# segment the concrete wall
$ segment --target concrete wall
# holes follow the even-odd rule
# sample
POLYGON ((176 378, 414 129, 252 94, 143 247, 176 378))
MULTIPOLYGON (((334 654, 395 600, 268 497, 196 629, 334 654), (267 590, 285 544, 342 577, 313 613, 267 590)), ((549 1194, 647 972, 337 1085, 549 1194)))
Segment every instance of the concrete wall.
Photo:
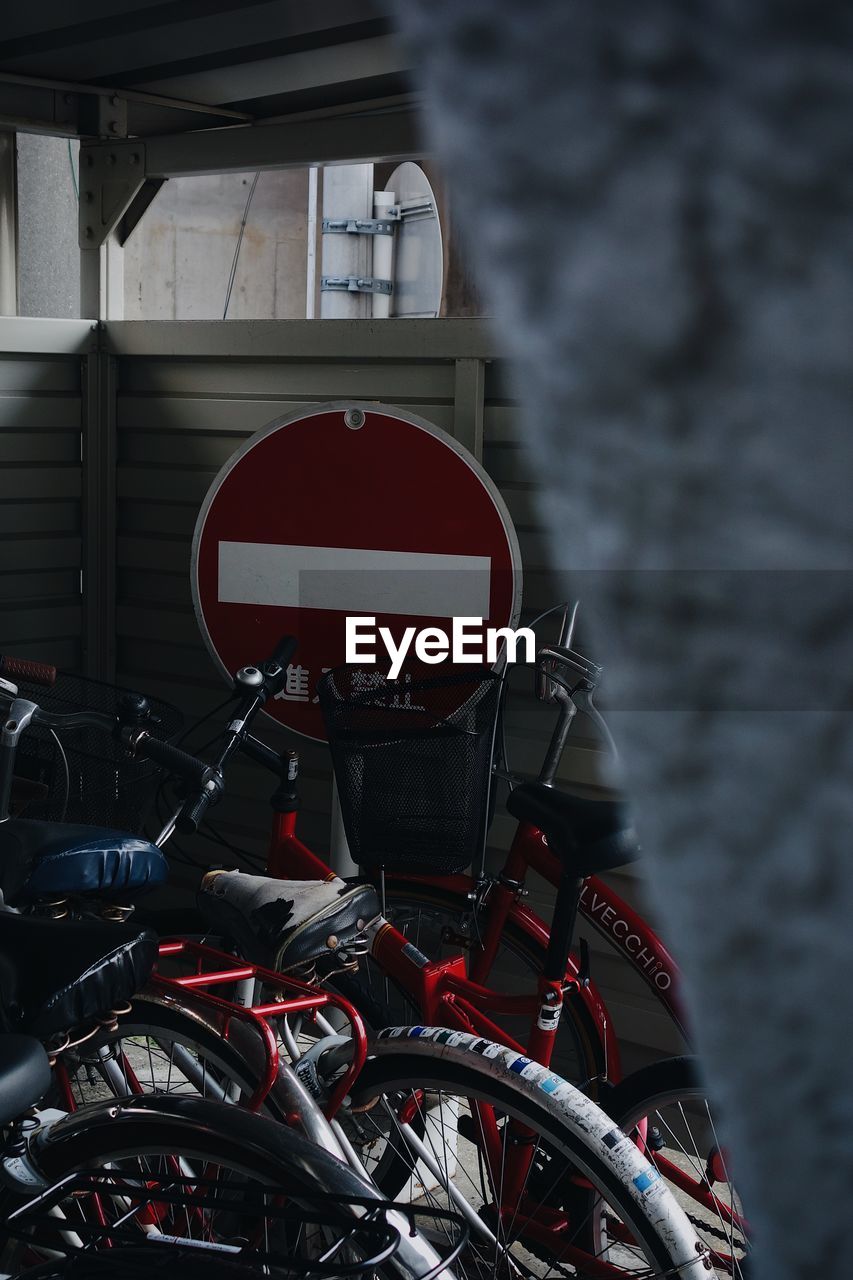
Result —
MULTIPOLYGON (((172 179, 164 185, 124 248, 126 319, 222 319, 235 250, 254 173, 172 179)), ((305 313, 308 189, 308 170, 290 170, 262 172, 253 196, 240 251, 227 318, 303 318, 305 313)))
MULTIPOLYGON (((165 184, 127 242, 124 249, 125 319, 222 319, 236 244, 255 173, 172 179, 165 184)), ((308 246, 308 170, 294 169, 261 173, 251 202, 227 314, 229 319, 300 319, 305 317, 308 246)), ((430 161, 421 161, 436 194, 443 237, 445 282, 442 316, 474 316, 484 314, 465 253, 460 247, 453 211, 442 176, 430 161)), ((395 165, 375 165, 375 187, 383 188, 395 165)), ((322 169, 318 204, 322 208, 322 169)), ((317 248, 318 277, 321 256, 317 248)))

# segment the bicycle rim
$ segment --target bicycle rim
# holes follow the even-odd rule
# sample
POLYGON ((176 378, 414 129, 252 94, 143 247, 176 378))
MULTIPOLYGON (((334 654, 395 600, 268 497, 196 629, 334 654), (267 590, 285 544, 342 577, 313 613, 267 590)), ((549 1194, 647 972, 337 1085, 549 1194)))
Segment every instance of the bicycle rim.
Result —
POLYGON ((238 1051, 203 1022, 180 1009, 151 1000, 135 998, 130 1011, 114 1030, 104 1031, 62 1058, 74 1107, 78 1108, 111 1098, 123 1098, 146 1094, 199 1096, 218 1102, 240 1103, 250 1095, 257 1081, 256 1074, 238 1051))
POLYGON ((728 1158, 720 1131, 718 1111, 708 1097, 693 1058, 681 1057, 658 1062, 629 1077, 613 1092, 607 1108, 617 1122, 641 1145, 645 1155, 668 1183, 703 1242, 707 1245, 717 1277, 746 1280, 750 1273, 751 1240, 747 1215, 731 1176, 728 1158))
POLYGON ((347 1121, 347 1135, 382 1194, 462 1213, 472 1230, 468 1249, 454 1269, 465 1280, 507 1279, 548 1280, 552 1277, 614 1278, 664 1276, 677 1264, 674 1253, 626 1187, 600 1157, 591 1138, 571 1133, 545 1095, 517 1077, 500 1079, 472 1052, 470 1062, 453 1061, 437 1048, 431 1055, 421 1043, 415 1053, 380 1041, 353 1093, 355 1108, 347 1121), (531 1156, 521 1186, 512 1187, 509 1153, 520 1142, 527 1142, 531 1156))
MULTIPOLYGON (((322 1274, 312 1263, 331 1254, 335 1276, 338 1262, 377 1256, 375 1233, 365 1243, 358 1233, 374 1209, 383 1211, 374 1188, 337 1159, 294 1131, 259 1117, 196 1097, 138 1097, 121 1104, 102 1104, 66 1118, 34 1136, 29 1159, 48 1185, 62 1184, 52 1200, 57 1206, 18 1242, 6 1235, 1 1265, 19 1275, 52 1255, 104 1249, 113 1228, 123 1228, 122 1244, 162 1243, 209 1248, 211 1265, 224 1252, 232 1258, 234 1248, 310 1261, 311 1275, 322 1274), (177 1181, 201 1184, 203 1190, 190 1211, 168 1198, 177 1181), (80 1177, 110 1178, 110 1189, 79 1190, 80 1177), (271 1209, 289 1209, 285 1221, 271 1209)), ((396 1241, 393 1254, 368 1274, 405 1280, 429 1274, 439 1257, 424 1236, 392 1210, 386 1215, 396 1241)), ((28 1188, 0 1192, 0 1223, 34 1193, 28 1188)), ((255 1256, 249 1269, 252 1274, 281 1274, 255 1256)))

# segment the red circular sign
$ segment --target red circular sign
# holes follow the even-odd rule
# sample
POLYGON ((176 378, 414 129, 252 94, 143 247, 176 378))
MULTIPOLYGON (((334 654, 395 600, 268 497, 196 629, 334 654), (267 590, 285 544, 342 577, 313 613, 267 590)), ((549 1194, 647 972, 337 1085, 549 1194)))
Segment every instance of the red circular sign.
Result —
POLYGON ((300 645, 289 669, 287 687, 265 708, 280 724, 319 741, 325 737, 315 693, 322 671, 345 662, 345 618, 374 617, 376 628, 387 627, 398 644, 406 628, 434 626, 450 633, 454 616, 482 617, 487 627, 515 626, 520 608, 520 560, 513 526, 500 496, 479 464, 443 431, 401 410, 351 403, 327 405, 274 422, 257 433, 227 462, 209 490, 196 524, 192 562, 193 596, 199 624, 213 658, 228 678, 243 665, 265 660, 285 633, 297 635, 300 645))

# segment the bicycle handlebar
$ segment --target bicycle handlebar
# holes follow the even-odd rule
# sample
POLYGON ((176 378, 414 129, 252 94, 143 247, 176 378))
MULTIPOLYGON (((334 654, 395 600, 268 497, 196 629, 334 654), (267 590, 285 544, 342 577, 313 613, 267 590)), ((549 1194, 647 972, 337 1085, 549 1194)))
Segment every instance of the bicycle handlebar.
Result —
MULTIPOLYGON (((176 819, 176 829, 184 834, 195 834, 198 830, 207 813, 208 808, 219 799, 221 792, 221 783, 212 778, 204 789, 186 801, 176 819)), ((217 775, 220 780, 222 775, 217 775)))
POLYGON ((236 714, 231 721, 228 735, 216 761, 200 784, 197 792, 187 797, 176 819, 176 827, 180 832, 190 834, 197 831, 210 806, 218 801, 224 787, 224 772, 230 758, 247 736, 254 717, 268 699, 285 686, 287 666, 297 649, 297 638, 285 634, 277 644, 271 657, 257 667, 244 667, 235 678, 235 685, 243 695, 236 714))
POLYGON ((54 666, 36 661, 27 659, 16 658, 9 655, 0 655, 0 677, 7 677, 13 680, 18 679, 49 687, 55 683, 57 676, 57 670, 54 666))
POLYGON ((209 765, 181 749, 153 737, 143 727, 131 730, 126 730, 121 734, 122 738, 132 751, 182 777, 189 782, 203 785, 212 771, 209 765))
MULTIPOLYGON (((8 721, 4 727, 4 751, 7 758, 0 761, 0 812, 7 808, 18 738, 30 722, 52 729, 96 728, 119 738, 129 750, 163 767, 187 781, 195 789, 187 796, 174 822, 179 831, 196 832, 209 807, 219 799, 224 787, 224 767, 245 738, 256 712, 286 683, 286 669, 297 648, 297 638, 286 634, 278 642, 271 657, 257 668, 243 668, 235 677, 235 692, 241 696, 236 713, 231 719, 225 743, 215 763, 209 764, 182 750, 153 736, 146 726, 152 722, 147 700, 137 695, 126 696, 123 700, 127 705, 114 715, 83 709, 66 713, 55 713, 43 709, 27 699, 18 699, 22 709, 17 721, 8 721), (14 735, 8 744, 5 736, 7 732, 14 735)), ((0 656, 0 672, 48 684, 56 678, 55 669, 44 664, 0 656)), ((14 685, 0 693, 0 699, 15 703, 14 685)))
POLYGON ((86 710, 66 713, 53 713, 37 707, 32 716, 32 722, 51 729, 69 729, 85 727, 89 727, 101 729, 108 733, 112 733, 116 731, 117 721, 115 717, 104 713, 86 710))
POLYGON ((271 657, 270 661, 275 663, 282 668, 286 668, 296 651, 298 643, 297 638, 291 635, 286 635, 282 636, 275 649, 271 657))
POLYGON ((595 689, 600 679, 603 669, 576 651, 558 646, 546 646, 538 651, 536 663, 536 693, 540 700, 549 702, 562 701, 558 688, 571 698, 578 688, 595 689))

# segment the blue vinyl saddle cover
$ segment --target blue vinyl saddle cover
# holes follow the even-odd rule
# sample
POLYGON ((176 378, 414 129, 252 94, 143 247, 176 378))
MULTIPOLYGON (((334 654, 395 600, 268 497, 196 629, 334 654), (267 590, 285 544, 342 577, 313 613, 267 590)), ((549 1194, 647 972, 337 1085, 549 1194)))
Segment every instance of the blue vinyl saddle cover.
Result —
POLYGON ((93 826, 47 822, 16 818, 0 824, 0 890, 7 905, 17 906, 52 897, 91 895, 121 899, 167 880, 167 862, 160 849, 143 838, 118 831, 93 826))

